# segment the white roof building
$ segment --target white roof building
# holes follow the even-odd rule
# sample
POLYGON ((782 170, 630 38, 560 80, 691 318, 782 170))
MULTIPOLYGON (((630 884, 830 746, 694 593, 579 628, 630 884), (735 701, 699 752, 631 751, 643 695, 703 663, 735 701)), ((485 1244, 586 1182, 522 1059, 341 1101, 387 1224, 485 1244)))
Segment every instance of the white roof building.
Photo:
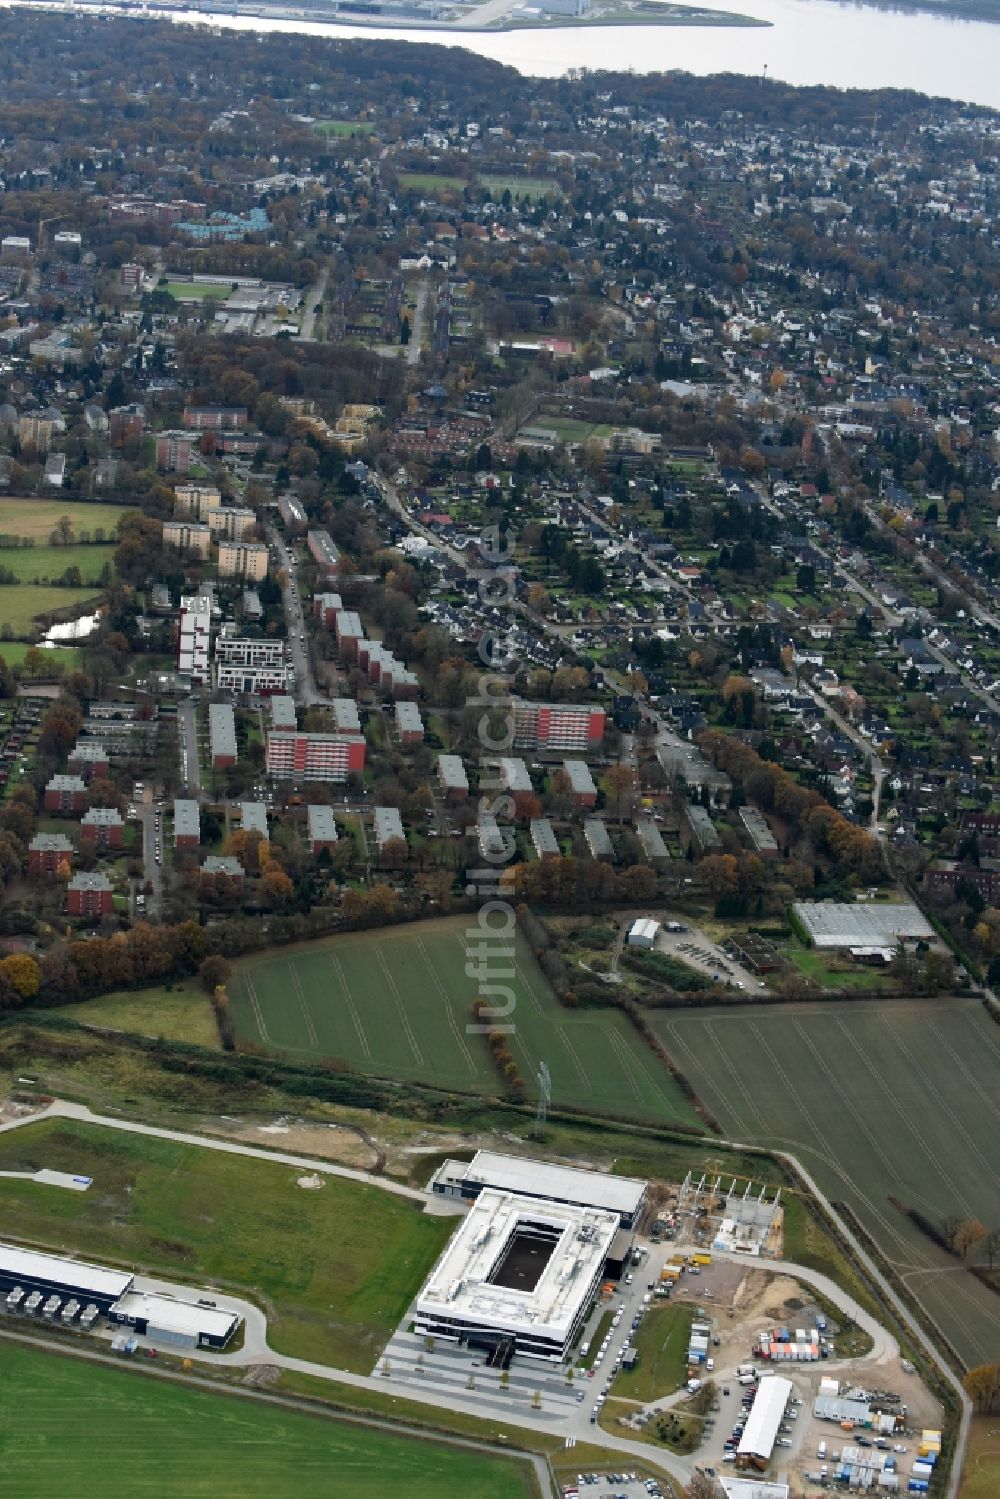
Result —
POLYGON ((802 925, 813 944, 819 949, 866 947, 891 949, 901 940, 932 940, 936 933, 915 904, 909 902, 872 904, 798 901, 792 905, 793 914, 802 925))
POLYGON ((770 1459, 781 1422, 793 1388, 790 1381, 780 1376, 769 1375, 761 1379, 756 1396, 737 1449, 737 1462, 766 1463, 770 1459))
POLYGON ((417 1299, 415 1321, 417 1333, 487 1347, 511 1338, 519 1354, 555 1361, 561 1360, 582 1323, 604 1275, 607 1257, 620 1225, 616 1214, 484 1189, 449 1242, 417 1299))
POLYGON ((570 1206, 592 1208, 616 1214, 623 1226, 633 1226, 645 1198, 646 1183, 642 1180, 480 1149, 471 1162, 449 1160, 443 1163, 431 1182, 432 1191, 472 1199, 486 1188, 570 1206))

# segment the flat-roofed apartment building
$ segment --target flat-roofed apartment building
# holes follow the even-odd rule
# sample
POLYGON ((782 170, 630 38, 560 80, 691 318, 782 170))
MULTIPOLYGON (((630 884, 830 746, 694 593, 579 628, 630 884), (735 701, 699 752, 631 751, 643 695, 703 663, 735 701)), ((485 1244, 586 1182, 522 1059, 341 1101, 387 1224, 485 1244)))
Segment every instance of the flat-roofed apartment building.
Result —
POLYGON ((707 810, 700 805, 687 803, 684 807, 681 816, 681 830, 682 840, 696 849, 699 855, 716 852, 722 848, 721 839, 707 810))
POLYGON ((315 856, 325 849, 333 849, 338 841, 338 834, 332 809, 329 805, 312 803, 307 806, 307 834, 311 854, 315 856))
POLYGON ((266 578, 268 570, 268 547, 263 543, 222 539, 219 544, 218 568, 220 577, 239 577, 259 582, 266 578))
POLYGON ((321 623, 324 629, 330 630, 334 628, 337 614, 343 611, 343 604, 342 597, 338 592, 318 592, 313 598, 313 614, 321 623))
POLYGON ((294 535, 302 535, 308 527, 308 517, 302 504, 295 496, 286 494, 279 497, 277 504, 278 512, 287 531, 294 535))
POLYGON ((341 610, 334 615, 334 627, 340 659, 345 662, 358 660, 359 643, 365 639, 365 632, 358 613, 350 610, 341 610))
POLYGON ((559 856, 561 852, 559 844, 551 824, 548 819, 540 818, 531 820, 529 827, 530 834, 536 855, 540 860, 559 856))
POLYGON ((462 759, 456 755, 443 754, 438 756, 437 767, 438 780, 447 801, 458 801, 467 799, 469 792, 469 780, 462 759))
POLYGON ((335 577, 339 571, 340 559, 339 551, 326 529, 315 529, 307 531, 306 540, 307 548, 322 577, 326 578, 335 577))
POLYGON ((212 766, 216 769, 233 767, 237 761, 237 745, 235 719, 233 708, 228 704, 211 703, 209 707, 209 731, 212 766))
POLYGON ((597 797, 597 790, 591 771, 585 762, 573 759, 567 759, 562 762, 562 769, 568 777, 574 804, 577 808, 590 809, 596 805, 597 797))
POLYGON ((210 510, 221 507, 222 497, 218 488, 192 484, 177 486, 174 492, 174 517, 187 517, 206 522, 210 510))
POLYGON ((278 639, 253 639, 220 634, 215 648, 215 680, 217 689, 248 693, 278 693, 284 695, 294 680, 294 670, 286 658, 285 641, 278 639))
POLYGON ((222 538, 231 541, 245 541, 256 528, 257 520, 254 510, 246 508, 231 506, 219 506, 208 511, 207 520, 211 536, 217 539, 222 538))
POLYGON ((424 723, 418 707, 412 700, 402 700, 395 703, 395 722, 401 745, 406 746, 422 742, 424 735, 424 723))
POLYGON ((779 851, 779 846, 763 814, 755 808, 743 806, 739 810, 739 818, 755 852, 763 858, 777 858, 779 851))
POLYGON ((281 778, 298 778, 305 780, 342 782, 352 773, 359 773, 364 770, 366 743, 361 735, 272 731, 267 736, 265 765, 268 774, 281 778))
POLYGON ((605 728, 605 711, 596 705, 558 703, 550 704, 533 702, 512 698, 511 705, 514 722, 514 747, 540 750, 598 750, 603 743, 605 728))
POLYGON ((270 700, 271 725, 274 729, 285 730, 295 730, 297 726, 297 720, 295 703, 293 697, 283 694, 273 694, 270 700))
POLYGON ((406 847, 405 833, 400 812, 397 808, 380 806, 374 808, 374 832, 379 855, 383 855, 390 844, 401 843, 406 847))
POLYGON ((210 658, 212 601, 206 593, 192 596, 182 596, 179 614, 177 665, 179 672, 190 676, 193 682, 203 684, 208 682, 210 674, 210 658))
POLYGON ((269 836, 268 831, 267 808, 265 802, 255 801, 242 801, 240 805, 240 826, 242 831, 258 833, 266 840, 269 836))
POLYGON ((203 559, 209 556, 211 548, 212 534, 208 525, 195 521, 183 519, 165 520, 163 527, 163 542, 181 553, 195 555, 203 559))
POLYGON ((338 733, 359 734, 361 730, 359 713, 357 704, 354 699, 341 697, 332 700, 331 707, 335 728, 338 733))
POLYGON ((192 799, 176 798, 173 805, 174 847, 196 849, 200 844, 201 839, 200 824, 200 811, 198 802, 192 799))
POLYGON ((584 837, 591 855, 595 859, 613 861, 614 851, 605 823, 600 818, 589 818, 584 820, 583 829, 584 837))

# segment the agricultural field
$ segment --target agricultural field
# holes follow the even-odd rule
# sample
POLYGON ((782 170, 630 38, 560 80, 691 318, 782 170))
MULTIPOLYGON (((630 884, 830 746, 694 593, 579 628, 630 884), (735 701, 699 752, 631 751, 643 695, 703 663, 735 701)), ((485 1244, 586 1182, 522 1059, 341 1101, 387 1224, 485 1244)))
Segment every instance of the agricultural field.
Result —
POLYGON ((730 1138, 793 1151, 832 1199, 847 1202, 966 1360, 974 1364, 993 1357, 1000 1342, 1000 1302, 957 1261, 940 1250, 888 1200, 892 1197, 939 1223, 946 1215, 1000 1225, 1000 1159, 991 1145, 1000 1122, 1000 1097, 996 1086, 1000 1033, 975 1001, 951 998, 773 1006, 685 1013, 656 1011, 650 1017, 655 1030, 730 1138))
POLYGON ((423 1215, 419 1203, 368 1185, 329 1175, 319 1190, 302 1190, 296 1168, 172 1141, 62 1120, 45 1120, 0 1136, 0 1170, 62 1169, 91 1176, 95 1185, 85 1193, 58 1192, 30 1181, 0 1178, 0 1222, 17 1225, 18 1238, 51 1249, 124 1265, 199 1286, 212 1284, 261 1301, 267 1310, 269 1342, 275 1351, 368 1373, 453 1229, 453 1219, 423 1215))
MULTIPOLYGON (((36 621, 38 616, 70 609, 80 604, 97 600, 99 595, 93 587, 64 587, 25 583, 0 587, 0 619, 4 625, 8 625, 15 637, 29 638, 35 635, 38 627, 36 621)), ((3 653, 4 642, 0 641, 0 653, 3 653)))
MULTIPOLYGON (((70 520, 73 532, 77 536, 83 531, 89 531, 93 535, 101 527, 109 538, 115 535, 119 519, 134 507, 102 503, 93 503, 29 497, 2 497, 0 501, 0 534, 33 538, 39 545, 47 544, 49 537, 61 518, 65 516, 70 520)), ((0 552, 0 564, 5 560, 6 552, 0 552)))
MULTIPOLYGON (((229 985, 232 1017, 240 1038, 302 1060, 342 1058, 356 1071, 480 1095, 497 1092, 498 1077, 483 1035, 468 1032, 479 983, 465 974, 467 917, 348 935, 248 959, 237 965, 229 985)), ((509 1046, 533 1097, 539 1064, 544 1060, 551 1070, 553 1103, 589 1113, 612 1113, 666 1123, 697 1123, 688 1103, 621 1014, 606 1010, 565 1010, 558 1003, 522 937, 517 937, 510 980, 500 974, 491 982, 509 983, 516 996, 509 1046)))
POLYGON ((0 1430, 5 1492, 20 1499, 51 1499, 55 1495, 101 1494, 102 1499, 159 1499, 166 1494, 205 1499, 229 1495, 245 1499, 380 1499, 389 1493, 412 1499, 511 1499, 535 1493, 529 1468, 514 1459, 309 1414, 193 1388, 134 1370, 117 1369, 4 1342, 2 1360, 6 1389, 17 1389, 17 1399, 0 1405, 0 1430))

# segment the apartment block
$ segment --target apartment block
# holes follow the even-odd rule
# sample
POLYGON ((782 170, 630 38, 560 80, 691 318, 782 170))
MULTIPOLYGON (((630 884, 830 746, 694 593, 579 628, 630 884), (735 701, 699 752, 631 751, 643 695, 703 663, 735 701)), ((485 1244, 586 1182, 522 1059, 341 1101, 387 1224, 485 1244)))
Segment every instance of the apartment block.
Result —
POLYGON ((327 577, 335 577, 339 571, 340 561, 339 551, 326 529, 308 530, 306 537, 307 548, 321 575, 327 577))
POLYGON ((30 876, 55 875, 63 863, 71 866, 74 858, 75 850, 69 838, 63 834, 39 833, 34 836, 28 846, 28 872, 30 876))
POLYGON ((222 497, 220 491, 215 487, 191 484, 177 486, 174 492, 174 517, 184 517, 201 521, 206 521, 211 510, 222 506, 222 497))
POLYGON ((551 704, 530 702, 514 698, 511 702, 514 724, 514 748, 545 750, 597 750, 602 746, 605 730, 605 714, 603 709, 594 705, 578 704, 551 704))
POLYGON ((124 843, 124 822, 121 815, 116 809, 95 807, 87 811, 81 819, 80 827, 82 836, 91 839, 99 850, 117 850, 122 848, 124 843))
POLYGON ((195 555, 203 559, 209 558, 211 548, 212 534, 209 526, 199 522, 175 519, 163 522, 163 540, 165 545, 170 545, 183 554, 195 555))
POLYGON ((342 782, 352 773, 359 773, 364 769, 366 744, 363 737, 348 734, 289 732, 271 730, 267 737, 265 765, 268 774, 281 778, 300 778, 304 780, 342 782))
POLYGON ((208 595, 199 594, 192 596, 182 596, 179 615, 177 665, 179 672, 189 675, 194 683, 205 684, 210 680, 211 600, 208 595))
POLYGON ((45 788, 43 802, 45 812, 50 813, 68 815, 81 813, 86 809, 88 799, 85 781, 78 775, 58 774, 51 777, 45 788))
POLYGON ((424 737, 424 726, 421 714, 416 704, 408 700, 395 702, 395 721, 401 745, 406 746, 421 743, 424 737))
POLYGON ((173 472, 185 475, 189 472, 194 439, 185 433, 170 432, 162 434, 156 441, 156 466, 162 472, 173 472))
POLYGON ((222 539, 219 544, 218 569, 220 577, 234 577, 245 578, 255 582, 261 582, 268 574, 268 547, 262 543, 222 539))
POLYGON ((173 805, 174 833, 174 847, 180 849, 184 848, 195 849, 200 845, 201 838, 200 823, 200 808, 196 800, 176 798, 173 805))
POLYGON ((234 709, 228 704, 211 703, 209 707, 209 728, 211 761, 214 769, 222 769, 234 766, 237 761, 237 745, 234 709))
POLYGON ((239 542, 249 537, 256 527, 257 517, 253 509, 231 506, 220 506, 209 510, 207 514, 208 529, 215 539, 239 542))
POLYGON ((320 592, 315 595, 313 601, 313 614, 321 623, 325 629, 330 630, 334 628, 337 614, 344 610, 340 593, 326 592, 320 592))
POLYGON ((328 805, 310 803, 307 807, 307 834, 311 855, 316 856, 324 849, 333 850, 338 840, 338 834, 332 810, 328 805))
POLYGON ((103 916, 111 913, 113 900, 113 884, 104 874, 97 872, 79 872, 72 877, 67 887, 67 911, 70 916, 81 917, 103 916))

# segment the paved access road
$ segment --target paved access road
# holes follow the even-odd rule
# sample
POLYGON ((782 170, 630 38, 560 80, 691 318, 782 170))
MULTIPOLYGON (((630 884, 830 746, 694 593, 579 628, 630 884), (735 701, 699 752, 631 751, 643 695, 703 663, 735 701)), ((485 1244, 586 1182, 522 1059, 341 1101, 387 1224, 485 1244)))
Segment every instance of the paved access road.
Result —
MULTIPOLYGON (((464 1397, 442 1366, 440 1379, 432 1385, 413 1368, 407 1381, 387 1374, 362 1375, 274 1352, 268 1347, 266 1315, 252 1303, 211 1290, 211 1298, 243 1315, 246 1325, 244 1348, 232 1354, 211 1354, 202 1349, 194 1357, 237 1367, 265 1365, 291 1369, 339 1384, 370 1389, 483 1419, 517 1423, 527 1428, 584 1441, 598 1440, 607 1449, 658 1467, 686 1485, 696 1459, 684 1460, 661 1448, 595 1429, 590 1422, 591 1399, 580 1403, 566 1397, 536 1411, 529 1401, 514 1401, 496 1394, 476 1391, 464 1397)), ((442 1205, 428 1193, 382 1177, 309 1157, 97 1114, 83 1105, 57 1100, 43 1109, 0 1124, 0 1133, 22 1128, 44 1118, 67 1118, 90 1124, 288 1165, 305 1172, 338 1176, 376 1186, 436 1209, 442 1205)), ((865 1251, 794 1157, 787 1157, 837 1224, 849 1244, 896 1312, 960 1395, 964 1415, 947 1499, 955 1499, 971 1406, 961 1387, 865 1251)), ((850 1315, 873 1339, 874 1347, 865 1364, 887 1362, 899 1353, 892 1334, 829 1278, 804 1266, 760 1257, 752 1267, 773 1270, 813 1286, 850 1315)), ((609 1359, 629 1334, 632 1317, 670 1253, 670 1246, 660 1246, 634 1275, 633 1284, 623 1286, 619 1304, 624 1308, 609 1359)), ((139 1287, 190 1298, 193 1287, 144 1277, 136 1279, 139 1287)), ((714 1251, 712 1256, 746 1265, 746 1257, 714 1251)))

